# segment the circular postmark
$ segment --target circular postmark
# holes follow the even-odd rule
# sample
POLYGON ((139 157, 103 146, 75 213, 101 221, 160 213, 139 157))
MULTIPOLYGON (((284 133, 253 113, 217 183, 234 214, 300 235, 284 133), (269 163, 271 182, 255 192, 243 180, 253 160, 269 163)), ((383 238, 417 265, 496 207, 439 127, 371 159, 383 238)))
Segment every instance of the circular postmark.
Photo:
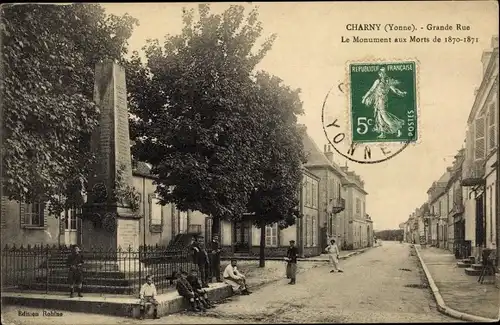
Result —
POLYGON ((332 87, 325 97, 322 108, 322 124, 325 135, 329 143, 338 154, 351 161, 362 164, 372 164, 387 161, 402 152, 411 143, 419 141, 419 124, 417 100, 417 75, 418 65, 416 60, 399 60, 385 61, 368 59, 370 60, 354 61, 347 64, 346 82, 340 82, 337 87, 332 87), (338 89, 338 97, 330 96, 334 88, 338 89), (336 102, 336 99, 347 100, 347 105, 336 102), (349 109, 336 109, 341 106, 349 109))
MULTIPOLYGON (((411 141, 407 141, 398 143, 392 143, 385 145, 382 143, 365 143, 353 142, 348 130, 349 124, 345 123, 346 119, 342 110, 327 110, 331 114, 326 114, 328 98, 333 89, 333 86, 327 94, 323 103, 321 116, 323 129, 328 142, 338 154, 351 161, 361 164, 374 164, 386 161, 394 157, 407 148, 411 141)), ((340 83, 336 88, 342 93, 344 93, 343 86, 346 84, 340 83)))

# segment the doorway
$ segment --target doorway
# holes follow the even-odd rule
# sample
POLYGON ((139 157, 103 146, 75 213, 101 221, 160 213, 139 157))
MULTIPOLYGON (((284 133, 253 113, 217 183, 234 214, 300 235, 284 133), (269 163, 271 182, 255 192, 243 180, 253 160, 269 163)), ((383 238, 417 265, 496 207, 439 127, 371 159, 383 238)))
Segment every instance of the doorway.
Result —
POLYGON ((81 225, 81 210, 72 208, 68 210, 67 218, 65 218, 65 226, 64 241, 66 245, 80 245, 81 243, 80 233, 81 225))
POLYGON ((233 223, 233 225, 234 253, 250 253, 250 222, 246 221, 237 221, 233 223))

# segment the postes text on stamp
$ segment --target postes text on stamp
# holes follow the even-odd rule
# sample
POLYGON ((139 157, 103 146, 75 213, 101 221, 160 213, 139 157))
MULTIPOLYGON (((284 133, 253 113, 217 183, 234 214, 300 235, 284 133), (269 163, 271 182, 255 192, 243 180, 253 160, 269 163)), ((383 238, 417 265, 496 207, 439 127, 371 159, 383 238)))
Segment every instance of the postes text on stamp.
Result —
POLYGON ((385 142, 414 142, 418 139, 416 74, 417 70, 416 63, 412 61, 402 62, 366 63, 349 63, 349 75, 350 91, 349 98, 352 139, 352 143, 385 142))

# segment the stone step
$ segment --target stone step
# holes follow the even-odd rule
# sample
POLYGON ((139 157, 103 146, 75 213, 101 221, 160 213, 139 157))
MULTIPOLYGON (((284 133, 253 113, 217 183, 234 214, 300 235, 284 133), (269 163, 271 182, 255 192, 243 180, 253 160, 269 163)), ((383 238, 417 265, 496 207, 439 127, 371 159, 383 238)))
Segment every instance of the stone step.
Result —
POLYGON ((479 276, 481 274, 481 270, 480 269, 478 270, 471 267, 469 268, 465 268, 464 270, 467 275, 472 276, 479 276))
MULTIPOLYGON (((118 294, 134 294, 135 291, 139 291, 140 287, 138 286, 135 287, 131 285, 127 286, 119 286, 97 285, 83 285, 83 292, 99 293, 118 294)), ((41 283, 36 282, 32 283, 23 284, 19 285, 20 289, 29 290, 46 291, 47 286, 49 291, 53 291, 70 292, 70 285, 66 283, 41 283)))
POLYGON ((483 267, 483 265, 481 264, 472 264, 471 267, 476 270, 481 270, 483 267))
MULTIPOLYGON (((101 271, 83 270, 83 278, 106 278, 121 279, 125 279, 133 277, 139 277, 139 275, 146 276, 144 275, 150 274, 154 277, 164 277, 168 278, 172 277, 172 273, 162 273, 148 272, 148 270, 143 270, 140 272, 122 272, 113 270, 101 271)), ((57 269, 53 270, 50 270, 50 277, 57 276, 63 276, 67 278, 68 274, 68 269, 57 269)))
POLYGON ((458 261, 460 262, 457 262, 457 267, 462 268, 466 268, 471 267, 471 263, 467 263, 462 261, 458 261))
MULTIPOLYGON (((141 280, 145 282, 145 276, 142 277, 142 279, 137 276, 126 278, 127 279, 122 278, 98 277, 84 277, 83 282, 87 285, 93 285, 110 286, 112 287, 117 286, 121 286, 140 285, 141 280)), ((164 287, 170 285, 170 280, 174 280, 169 276, 164 276, 162 277, 154 277, 154 280, 156 287, 164 287)), ((66 276, 50 276, 48 279, 48 283, 54 284, 67 283, 68 277, 66 276)), ((47 280, 45 277, 37 277, 35 282, 40 283, 45 283, 47 280)))

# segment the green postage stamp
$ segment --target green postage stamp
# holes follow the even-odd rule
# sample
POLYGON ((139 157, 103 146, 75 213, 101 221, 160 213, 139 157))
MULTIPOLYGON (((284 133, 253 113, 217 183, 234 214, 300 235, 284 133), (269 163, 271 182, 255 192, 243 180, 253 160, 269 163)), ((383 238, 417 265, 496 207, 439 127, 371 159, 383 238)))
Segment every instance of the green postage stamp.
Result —
POLYGON ((353 143, 374 142, 415 142, 418 138, 417 107, 417 88, 416 81, 417 66, 415 61, 406 61, 402 62, 366 63, 349 63, 350 103, 350 112, 352 136, 353 143))

